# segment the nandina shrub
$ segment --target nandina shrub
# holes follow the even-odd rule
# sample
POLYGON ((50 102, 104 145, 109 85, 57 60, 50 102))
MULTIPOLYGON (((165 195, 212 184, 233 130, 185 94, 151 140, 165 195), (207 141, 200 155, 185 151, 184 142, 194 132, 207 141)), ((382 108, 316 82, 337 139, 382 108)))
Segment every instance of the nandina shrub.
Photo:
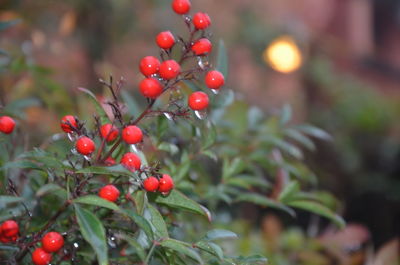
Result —
POLYGON ((160 56, 145 56, 138 64, 138 69, 144 76, 138 87, 146 102, 144 106, 137 104, 129 91, 125 90, 123 78, 116 82, 111 76, 107 81, 99 80, 109 91, 108 97, 100 102, 92 92, 84 88, 78 88, 92 102, 96 110, 93 120, 82 120, 78 114, 69 113, 60 118, 60 131, 39 148, 28 151, 22 149, 23 144, 19 139, 30 132, 19 129, 13 118, 19 110, 11 104, 2 109, 0 124, 2 152, 0 158, 2 186, 0 200, 0 257, 2 264, 140 264, 265 264, 266 258, 257 255, 246 257, 223 251, 219 240, 236 238, 236 234, 226 229, 214 229, 212 223, 214 219, 219 220, 219 208, 241 202, 250 202, 265 207, 275 208, 294 216, 297 208, 320 214, 342 226, 343 222, 330 208, 323 205, 325 196, 311 191, 315 184, 315 177, 301 160, 303 156, 298 144, 314 150, 314 145, 309 136, 328 139, 327 133, 309 125, 289 125, 290 109, 285 107, 278 116, 265 117, 260 110, 235 99, 235 93, 224 86, 227 75, 227 60, 224 44, 220 41, 216 63, 210 62, 213 43, 209 40, 210 16, 200 12, 190 17, 190 2, 173 0, 172 9, 180 15, 189 33, 186 39, 167 31, 157 35, 156 43, 160 48, 160 56))

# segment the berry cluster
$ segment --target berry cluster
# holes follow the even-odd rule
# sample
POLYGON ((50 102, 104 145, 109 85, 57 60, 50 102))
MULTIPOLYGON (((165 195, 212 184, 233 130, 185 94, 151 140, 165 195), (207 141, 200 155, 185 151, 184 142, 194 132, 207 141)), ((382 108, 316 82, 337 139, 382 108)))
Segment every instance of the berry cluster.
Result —
POLYGON ((58 252, 64 245, 64 239, 62 235, 60 233, 56 232, 48 232, 48 233, 44 235, 41 241, 42 245, 41 247, 35 249, 32 253, 32 262, 36 265, 46 265, 50 263, 52 259, 52 253, 58 252))
POLYGON ((0 242, 5 243, 10 243, 15 242, 18 238, 19 231, 19 227, 18 223, 13 220, 7 220, 0 225, 0 242))
POLYGON ((4 133, 5 134, 11 134, 13 131, 15 126, 15 122, 11 117, 7 116, 0 116, 0 132, 4 133))

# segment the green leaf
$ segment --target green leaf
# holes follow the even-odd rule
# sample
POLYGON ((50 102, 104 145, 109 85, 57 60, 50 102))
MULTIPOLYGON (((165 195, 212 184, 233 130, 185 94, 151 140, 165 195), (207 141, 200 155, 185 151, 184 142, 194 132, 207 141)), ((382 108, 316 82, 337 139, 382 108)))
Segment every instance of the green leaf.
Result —
POLYGON ((98 261, 99 265, 108 265, 108 247, 107 249, 105 230, 100 220, 94 214, 87 210, 82 208, 76 204, 74 204, 77 219, 80 229, 82 235, 87 242, 91 245, 97 256, 98 261))
POLYGON ((160 150, 168 152, 172 155, 174 155, 178 153, 179 152, 179 148, 174 144, 169 143, 165 142, 162 142, 157 148, 160 150))
POLYGON ((17 24, 21 22, 21 20, 19 19, 14 19, 16 20, 4 21, 0 21, 0 31, 4 30, 17 24))
POLYGON ((279 121, 281 125, 284 125, 288 123, 292 117, 292 109, 289 104, 285 104, 282 109, 280 115, 280 121, 279 121))
POLYGON ((7 196, 0 196, 0 209, 6 209, 6 207, 8 204, 12 204, 21 202, 25 200, 25 199, 21 197, 7 196))
POLYGON ((208 253, 212 255, 221 260, 222 258, 223 260, 223 251, 220 246, 212 242, 208 242, 200 241, 195 244, 195 247, 199 248, 199 249, 208 253))
POLYGON ((194 213, 202 215, 208 218, 209 218, 209 212, 199 204, 186 196, 182 193, 175 189, 173 189, 169 194, 168 196, 164 196, 160 194, 152 194, 152 197, 156 203, 161 204, 168 206, 172 208, 180 209, 194 213))
POLYGON ((268 260, 264 257, 260 255, 251 255, 253 256, 245 257, 239 257, 236 259, 240 262, 239 263, 238 265, 254 265, 258 264, 261 265, 265 265, 268 260))
POLYGON ((88 167, 76 171, 77 174, 92 174, 107 175, 118 176, 122 175, 127 176, 133 176, 132 172, 131 172, 121 165, 119 163, 118 165, 107 167, 96 166, 88 167))
POLYGON ((137 115, 140 113, 140 109, 139 105, 133 97, 125 90, 121 90, 121 96, 123 100, 126 104, 128 108, 129 114, 136 116, 137 115))
POLYGON ((164 238, 168 238, 169 236, 167 226, 162 216, 156 208, 150 204, 148 204, 148 209, 150 216, 150 222, 153 228, 153 230, 159 237, 164 238))
POLYGON ((226 80, 228 76, 228 57, 227 52, 225 46, 225 44, 223 40, 220 40, 219 42, 217 59, 216 68, 219 72, 220 71, 224 76, 226 80))
POLYGON ((330 141, 332 140, 332 136, 323 130, 317 127, 310 125, 306 124, 302 124, 304 125, 299 125, 294 127, 305 134, 312 136, 319 139, 330 141))
POLYGON ((30 169, 44 171, 44 168, 40 166, 33 162, 25 160, 18 160, 16 161, 8 162, 1 168, 4 169, 16 168, 21 169, 30 169))
POLYGON ((50 184, 46 184, 38 189, 36 192, 36 197, 41 197, 45 195, 50 193, 54 193, 58 196, 65 198, 67 197, 67 195, 66 190, 59 186, 59 185, 52 183, 48 183, 50 184))
POLYGON ((282 203, 286 203, 296 195, 300 190, 300 186, 298 182, 296 181, 292 181, 287 184, 279 195, 279 196, 278 200, 282 202, 282 203))
POLYGON ((124 214, 134 221, 138 226, 138 227, 142 229, 149 239, 152 240, 154 239, 153 231, 151 226, 149 222, 143 217, 132 211, 128 210, 124 210, 123 213, 124 214))
POLYGON ((206 150, 210 148, 216 141, 217 137, 217 133, 215 125, 213 125, 210 121, 207 125, 207 129, 205 133, 202 136, 202 145, 201 149, 204 150, 206 150))
POLYGON ((200 264, 204 264, 199 254, 194 250, 193 249, 190 244, 180 241, 173 239, 165 239, 159 244, 164 247, 175 251, 182 254, 195 260, 200 264))
POLYGON ((250 130, 254 130, 258 128, 262 123, 264 116, 262 110, 257 107, 250 107, 248 111, 247 117, 248 123, 248 127, 250 130))
POLYGON ((107 208, 111 210, 118 211, 120 211, 120 208, 114 203, 104 199, 98 196, 94 195, 89 195, 85 196, 79 197, 73 200, 74 203, 78 203, 92 205, 107 208))
POLYGON ((232 177, 241 172, 246 168, 246 162, 241 157, 237 157, 231 161, 230 163, 228 159, 224 159, 224 161, 222 173, 222 177, 224 180, 228 180, 231 176, 232 177))
POLYGON ((312 151, 316 150, 315 149, 315 144, 307 137, 301 133, 297 130, 289 128, 284 130, 284 134, 294 140, 301 144, 305 147, 312 151))
POLYGON ((117 234, 116 236, 126 241, 132 247, 136 250, 136 254, 137 254, 141 261, 145 261, 146 257, 146 254, 144 248, 133 238, 126 234, 117 234))
POLYGON ((256 176, 239 175, 236 177, 232 177, 228 179, 225 183, 229 185, 230 185, 243 188, 250 189, 251 187, 266 188, 270 187, 270 183, 266 180, 260 177, 256 176))
POLYGON ((96 111, 100 118, 101 124, 111 123, 110 122, 110 120, 101 104, 93 93, 87 89, 86 88, 78 87, 78 90, 85 93, 86 94, 86 96, 87 94, 94 104, 96 111))
POLYGON ((251 202, 262 206, 269 207, 285 211, 287 213, 292 216, 296 216, 295 212, 290 208, 286 206, 281 203, 264 196, 254 193, 243 193, 237 197, 236 201, 242 201, 251 202))
POLYGON ((299 200, 295 201, 292 201, 288 203, 289 206, 305 210, 319 215, 327 218, 332 221, 341 228, 345 227, 345 222, 342 217, 341 217, 323 205, 317 202, 308 200, 299 200))
POLYGON ((136 207, 137 212, 141 215, 143 215, 145 207, 147 204, 147 196, 145 191, 138 190, 134 195, 134 199, 136 207))
POLYGON ((237 237, 237 235, 233 232, 228 230, 218 229, 215 229, 208 231, 202 240, 209 241, 217 240, 222 239, 232 239, 232 238, 236 239, 237 237))

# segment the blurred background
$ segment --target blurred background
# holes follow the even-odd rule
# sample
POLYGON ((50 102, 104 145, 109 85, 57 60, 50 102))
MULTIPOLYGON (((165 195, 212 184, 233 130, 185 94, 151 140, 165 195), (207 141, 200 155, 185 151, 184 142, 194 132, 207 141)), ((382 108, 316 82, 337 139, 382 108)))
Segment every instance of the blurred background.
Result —
MULTIPOLYGON (((400 252, 400 248, 395 240, 400 234, 400 0, 193 0, 193 8, 210 14, 213 24, 213 42, 224 40, 229 54, 229 74, 226 85, 237 92, 239 96, 267 112, 272 112, 288 103, 294 108, 294 122, 309 122, 326 130, 334 137, 332 142, 319 142, 317 152, 307 154, 306 159, 318 176, 321 188, 331 191, 342 204, 342 214, 349 224, 344 231, 314 235, 305 230, 301 222, 284 223, 274 215, 267 215, 259 226, 263 229, 268 246, 264 252, 277 264, 288 264, 279 255, 304 255, 305 264, 385 264, 400 252), (343 263, 330 263, 328 253, 322 253, 313 240, 318 237, 319 244, 335 242, 343 247, 343 263)), ((98 82, 98 78, 107 76, 111 73, 116 77, 123 76, 127 81, 127 90, 136 91, 141 76, 137 65, 143 56, 159 53, 153 38, 159 31, 170 30, 178 33, 185 25, 169 10, 170 0, 99 0, 95 1, 77 0, 60 1, 42 0, 0 0, 0 21, 21 19, 20 23, 0 34, 0 48, 10 55, 0 55, 0 103, 4 105, 19 99, 29 99, 25 125, 34 131, 33 142, 58 131, 58 121, 60 116, 69 112, 82 110, 76 88, 82 86, 101 94, 103 89, 98 82)), ((243 242, 251 242, 251 234, 243 242)))

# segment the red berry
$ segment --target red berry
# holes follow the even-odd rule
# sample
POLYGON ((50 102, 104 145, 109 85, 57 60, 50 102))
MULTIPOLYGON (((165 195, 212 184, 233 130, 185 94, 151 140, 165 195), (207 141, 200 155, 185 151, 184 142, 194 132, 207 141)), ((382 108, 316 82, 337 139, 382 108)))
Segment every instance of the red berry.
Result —
POLYGON ((175 43, 175 39, 173 35, 170 31, 165 31, 160 33, 159 33, 156 38, 157 45, 161 48, 166 50, 172 48, 175 43))
POLYGON ((171 191, 174 187, 174 183, 172 178, 168 175, 167 174, 163 174, 162 178, 160 178, 159 183, 158 191, 163 193, 167 193, 171 191))
POLYGON ((141 161, 139 157, 135 154, 130 152, 125 154, 124 155, 121 160, 121 164, 131 171, 139 170, 141 166, 141 161))
POLYGON ((191 4, 189 0, 173 0, 172 5, 173 10, 178 14, 182 14, 181 15, 185 14, 189 12, 191 7, 191 4))
POLYGON ((10 134, 14 130, 15 124, 15 122, 11 117, 7 116, 1 116, 0 119, 0 132, 2 132, 6 134, 10 134))
POLYGON ((64 239, 62 235, 60 233, 56 232, 48 232, 42 239, 42 249, 49 253, 54 252, 56 252, 62 248, 64 244, 64 239))
POLYGON ((152 56, 145 56, 140 62, 139 66, 141 73, 147 77, 157 73, 159 71, 160 63, 158 59, 156 57, 152 56))
POLYGON ((100 127, 100 133, 103 138, 107 138, 106 139, 107 142, 111 142, 115 140, 118 136, 119 132, 117 127, 113 126, 114 125, 107 123, 109 124, 105 124, 100 127))
POLYGON ((208 107, 209 103, 209 98, 207 94, 203 92, 198 91, 191 94, 188 99, 188 104, 191 109, 196 110, 202 110, 208 107))
POLYGON ((111 157, 107 157, 109 158, 105 159, 104 164, 107 166, 112 166, 116 164, 116 161, 111 157))
POLYGON ((180 65, 174 60, 167 60, 162 63, 160 67, 160 76, 164 79, 169 80, 174 78, 178 76, 180 72, 180 65))
POLYGON ((157 191, 157 190, 159 186, 159 180, 155 177, 152 176, 143 181, 143 185, 144 189, 149 192, 153 192, 157 191))
POLYGON ((115 202, 118 198, 120 194, 119 190, 113 185, 107 185, 102 188, 101 188, 99 192, 99 196, 104 199, 113 202, 115 202))
POLYGON ((13 220, 7 220, 1 225, 1 229, 2 235, 8 238, 10 238, 18 235, 19 231, 19 227, 18 223, 13 220))
POLYGON ((211 20, 207 13, 197 12, 193 17, 193 23, 196 29, 205 29, 211 25, 211 20))
POLYGON ((157 80, 153 78, 147 78, 143 80, 142 80, 139 85, 140 91, 142 94, 144 96, 148 98, 155 99, 162 94, 163 90, 163 88, 160 82, 157 80))
POLYGON ((211 89, 218 89, 222 86, 224 85, 225 81, 223 74, 218 71, 214 70, 207 73, 205 78, 205 82, 208 88, 209 87, 211 89))
POLYGON ((192 45, 191 50, 197 55, 204 55, 210 53, 212 50, 212 46, 211 42, 207 39, 205 38, 203 38, 198 40, 192 45))
POLYGON ((46 265, 50 263, 52 258, 52 255, 41 248, 37 248, 33 251, 32 256, 32 262, 36 265, 46 265))
POLYGON ((73 128, 71 126, 75 127, 75 128, 77 127, 77 123, 75 117, 71 115, 67 115, 63 117, 61 121, 61 127, 64 132, 69 133, 73 132, 73 128))
POLYGON ((77 140, 75 147, 78 152, 83 155, 89 155, 95 151, 95 145, 93 141, 89 137, 83 136, 77 140))
POLYGON ((122 137, 125 142, 129 144, 136 144, 142 141, 143 137, 143 134, 140 128, 136 126, 132 125, 125 127, 122 132, 122 137))

